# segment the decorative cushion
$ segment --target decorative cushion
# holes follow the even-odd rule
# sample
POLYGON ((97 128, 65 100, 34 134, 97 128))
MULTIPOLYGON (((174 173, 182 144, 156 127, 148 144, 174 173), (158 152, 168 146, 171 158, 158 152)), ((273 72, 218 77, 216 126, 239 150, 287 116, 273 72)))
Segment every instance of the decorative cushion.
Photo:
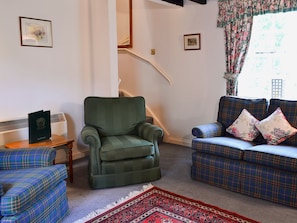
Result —
MULTIPOLYGON (((268 111, 268 115, 272 114, 278 107, 280 107, 287 120, 293 127, 297 128, 297 120, 296 116, 297 108, 297 100, 290 100, 274 99, 270 99, 269 104, 268 111)), ((295 135, 284 141, 282 144, 290 145, 291 146, 297 147, 297 134, 295 134, 295 135)), ((257 118, 260 120, 263 120, 261 119, 257 118)))
POLYGON ((260 131, 264 138, 265 139, 266 139, 268 144, 275 145, 280 143, 284 141, 297 133, 297 129, 296 129, 290 125, 285 116, 279 107, 271 114, 271 115, 256 124, 256 128, 260 131))
POLYGON ((259 122, 258 120, 245 109, 244 108, 238 117, 233 123, 233 124, 229 126, 226 130, 229 133, 233 135, 237 138, 239 138, 246 141, 252 141, 259 135, 259 131, 258 130, 255 126, 255 124, 259 122))

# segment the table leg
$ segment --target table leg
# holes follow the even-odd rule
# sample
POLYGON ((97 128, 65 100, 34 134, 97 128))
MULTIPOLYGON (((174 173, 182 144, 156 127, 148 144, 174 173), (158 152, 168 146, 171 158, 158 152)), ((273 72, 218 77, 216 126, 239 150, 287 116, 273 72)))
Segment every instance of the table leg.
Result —
POLYGON ((73 182, 73 161, 72 152, 73 142, 69 142, 67 145, 68 151, 68 157, 69 161, 68 159, 69 165, 69 179, 72 184, 73 182))

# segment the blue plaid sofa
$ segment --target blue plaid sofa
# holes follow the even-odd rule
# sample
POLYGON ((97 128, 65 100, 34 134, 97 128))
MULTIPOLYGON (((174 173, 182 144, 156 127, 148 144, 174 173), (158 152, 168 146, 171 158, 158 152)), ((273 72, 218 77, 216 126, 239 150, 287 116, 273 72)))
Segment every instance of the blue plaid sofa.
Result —
POLYGON ((0 149, 0 223, 10 223, 14 222, 23 223, 31 222, 41 223, 39 222, 54 223, 61 222, 63 218, 67 215, 69 211, 68 202, 66 194, 66 185, 67 171, 65 165, 61 164, 57 165, 52 165, 56 155, 56 150, 53 148, 37 148, 33 149, 0 149))
POLYGON ((192 147, 193 151, 192 156, 191 177, 195 180, 205 182, 212 185, 254 197, 297 208, 297 134, 291 137, 280 144, 276 145, 268 145, 261 134, 252 142, 241 140, 226 132, 226 128, 234 122, 245 107, 253 116, 259 120, 269 116, 276 108, 280 107, 287 120, 293 127, 297 128, 297 101, 291 101, 275 99, 271 99, 269 102, 265 99, 252 99, 224 96, 220 98, 217 118, 216 122, 193 127, 192 132, 194 137, 192 140, 192 147))

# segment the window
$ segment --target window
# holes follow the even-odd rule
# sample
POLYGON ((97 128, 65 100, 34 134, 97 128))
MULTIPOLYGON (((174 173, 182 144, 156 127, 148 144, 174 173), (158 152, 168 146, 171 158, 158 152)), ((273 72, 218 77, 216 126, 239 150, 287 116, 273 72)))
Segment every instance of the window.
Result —
POLYGON ((238 79, 238 95, 240 96, 273 98, 293 99, 297 100, 297 62, 296 58, 297 50, 297 34, 295 30, 297 16, 297 12, 288 12, 284 13, 268 14, 256 16, 254 18, 251 40, 247 56, 242 71, 238 79))

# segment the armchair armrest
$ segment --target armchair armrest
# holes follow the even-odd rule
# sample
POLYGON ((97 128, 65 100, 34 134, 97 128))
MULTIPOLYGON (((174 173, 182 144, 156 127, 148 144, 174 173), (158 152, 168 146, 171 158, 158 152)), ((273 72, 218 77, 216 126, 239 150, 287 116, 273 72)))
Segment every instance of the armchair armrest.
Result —
POLYGON ((39 148, 34 148, 10 149, 6 149, 0 150, 0 170, 22 169, 27 168, 31 168, 44 167, 48 166, 53 165, 53 162, 56 156, 56 150, 55 148, 45 147, 37 147, 39 148))
POLYGON ((157 142, 158 138, 162 136, 163 136, 163 130, 159 127, 150 123, 145 122, 141 122, 137 127, 137 132, 138 136, 139 136, 146 140, 155 143, 153 142, 157 142))
POLYGON ((86 126, 82 128, 81 135, 83 142, 89 145, 90 152, 89 159, 90 164, 89 165, 89 170, 91 174, 98 175, 101 171, 101 162, 99 154, 101 146, 101 142, 100 137, 98 132, 95 127, 90 126, 86 126))
POLYGON ((153 143, 154 145, 155 150, 154 151, 155 160, 154 164, 155 166, 159 166, 160 155, 158 147, 158 139, 163 136, 163 130, 159 127, 150 123, 144 122, 143 122, 139 124, 138 125, 136 128, 138 136, 144 139, 153 143))
POLYGON ((101 146, 101 142, 98 131, 93 127, 91 126, 84 126, 81 132, 81 136, 84 143, 88 144, 90 147, 95 148, 100 148, 101 146))
POLYGON ((198 138, 204 138, 213 137, 222 136, 225 134, 225 130, 222 124, 218 122, 214 122, 216 123, 211 123, 197 126, 193 127, 192 131, 192 135, 197 137, 198 138))

